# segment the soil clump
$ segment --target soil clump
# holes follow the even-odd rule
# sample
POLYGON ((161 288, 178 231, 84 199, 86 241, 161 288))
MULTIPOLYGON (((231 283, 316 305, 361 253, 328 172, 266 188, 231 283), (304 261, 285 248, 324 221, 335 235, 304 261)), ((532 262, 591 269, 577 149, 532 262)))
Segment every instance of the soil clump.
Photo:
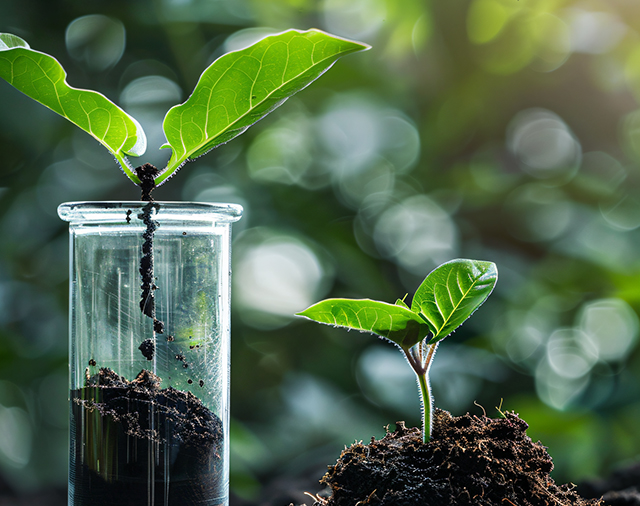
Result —
POLYGON ((336 464, 331 466, 320 482, 331 487, 331 496, 327 498, 317 497, 314 506, 374 506, 455 506, 475 505, 498 506, 556 506, 563 505, 590 506, 605 505, 600 499, 583 499, 576 491, 574 485, 557 485, 549 475, 553 467, 552 460, 544 446, 531 440, 526 434, 527 424, 514 413, 506 413, 503 419, 493 419, 469 415, 454 417, 442 410, 435 410, 432 441, 423 445, 420 429, 406 428, 403 422, 396 422, 396 432, 390 432, 381 440, 372 439, 369 445, 357 443, 344 450, 336 464))
POLYGON ((138 348, 141 352, 144 357, 148 360, 153 360, 155 352, 155 344, 153 339, 146 339, 138 348))

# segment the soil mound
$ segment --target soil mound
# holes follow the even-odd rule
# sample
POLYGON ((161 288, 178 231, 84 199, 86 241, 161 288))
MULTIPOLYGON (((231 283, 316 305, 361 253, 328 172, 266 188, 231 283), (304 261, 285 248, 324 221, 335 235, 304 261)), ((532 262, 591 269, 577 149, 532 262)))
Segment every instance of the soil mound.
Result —
POLYGON ((518 506, 603 505, 602 500, 581 498, 572 485, 557 485, 549 475, 553 467, 552 460, 544 446, 531 440, 526 434, 527 424, 514 413, 505 413, 505 418, 497 419, 467 415, 454 417, 442 410, 435 411, 432 441, 422 444, 420 430, 416 428, 407 429, 403 422, 396 422, 397 429, 378 441, 373 438, 368 446, 358 442, 343 451, 336 465, 332 466, 320 482, 329 486, 333 494, 328 499, 318 498, 313 506, 374 506, 434 506, 457 505, 518 506))
POLYGON ((172 387, 161 389, 159 377, 147 370, 142 370, 134 380, 129 381, 107 368, 100 368, 99 373, 87 379, 87 386, 72 396, 74 402, 89 411, 96 411, 118 424, 126 435, 162 443, 166 443, 164 434, 170 433, 172 438, 171 444, 181 443, 193 447, 212 444, 219 445, 222 439, 222 425, 220 419, 202 404, 200 400, 190 392, 179 391, 172 387), (142 416, 152 409, 154 416, 142 416), (149 424, 154 419, 158 425, 152 428, 149 424))

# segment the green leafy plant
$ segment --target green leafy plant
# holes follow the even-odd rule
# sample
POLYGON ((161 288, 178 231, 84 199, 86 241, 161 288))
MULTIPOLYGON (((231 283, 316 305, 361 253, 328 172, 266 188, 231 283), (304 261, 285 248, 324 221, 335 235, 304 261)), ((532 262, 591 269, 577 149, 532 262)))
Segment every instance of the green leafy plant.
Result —
MULTIPOLYGON (((172 152, 166 168, 154 172, 154 186, 160 186, 186 163, 231 140, 315 80, 333 65, 337 59, 351 53, 368 49, 368 45, 340 38, 314 29, 306 31, 290 30, 267 37, 244 49, 228 53, 215 60, 202 74, 190 97, 182 104, 172 107, 165 116, 163 127, 167 142, 161 148, 170 148, 172 152)), ((56 59, 44 53, 32 50, 24 40, 14 35, 0 32, 0 76, 20 91, 64 117, 91 135, 110 151, 130 180, 139 186, 142 182, 126 156, 141 156, 146 150, 146 136, 138 122, 103 95, 94 91, 73 88, 67 84, 65 71, 56 59)))
POLYGON ((372 333, 388 340, 400 347, 417 376, 422 401, 423 425, 423 442, 429 441, 431 436, 432 416, 432 398, 429 377, 430 367, 439 343, 463 323, 490 295, 497 281, 497 266, 491 262, 462 259, 456 259, 440 265, 427 276, 415 292, 410 307, 402 300, 398 299, 395 304, 365 299, 326 299, 297 314, 317 322, 372 333))

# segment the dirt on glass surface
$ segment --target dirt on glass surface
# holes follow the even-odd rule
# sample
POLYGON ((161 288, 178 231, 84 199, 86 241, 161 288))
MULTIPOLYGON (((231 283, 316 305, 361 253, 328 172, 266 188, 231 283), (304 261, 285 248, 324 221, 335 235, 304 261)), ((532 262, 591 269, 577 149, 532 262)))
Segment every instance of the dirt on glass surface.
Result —
POLYGON ((225 503, 228 493, 223 471, 224 459, 222 422, 192 393, 177 390, 171 387, 160 389, 160 378, 144 369, 133 381, 129 381, 107 368, 101 368, 97 374, 88 378, 85 387, 71 392, 72 406, 71 452, 75 452, 75 466, 70 473, 70 497, 73 493, 75 505, 100 506, 212 506, 225 503))
POLYGON ((585 499, 578 494, 573 485, 557 485, 549 475, 553 467, 552 460, 543 444, 533 442, 526 434, 527 424, 514 413, 505 413, 502 419, 493 419, 469 415, 454 417, 442 410, 435 410, 432 441, 422 444, 420 429, 406 428, 403 422, 397 422, 395 432, 390 432, 381 440, 372 439, 369 444, 357 443, 344 450, 336 463, 320 481, 331 488, 331 494, 328 498, 318 497, 313 506, 374 506, 442 506, 457 505, 518 506, 605 505, 600 499, 585 499))

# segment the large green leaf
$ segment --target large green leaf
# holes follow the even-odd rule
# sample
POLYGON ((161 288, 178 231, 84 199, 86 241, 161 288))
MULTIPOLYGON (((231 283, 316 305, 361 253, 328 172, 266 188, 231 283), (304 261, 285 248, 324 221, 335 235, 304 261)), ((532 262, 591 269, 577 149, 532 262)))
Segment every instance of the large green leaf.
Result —
POLYGON ((172 148, 172 154, 166 170, 156 180, 156 184, 160 184, 170 177, 188 160, 198 157, 241 134, 249 127, 279 106, 291 96, 307 86, 327 70, 342 56, 370 48, 366 45, 343 39, 313 29, 308 31, 291 30, 265 38, 245 49, 225 54, 210 65, 201 76, 192 94, 187 101, 170 109, 165 118, 163 126, 168 143, 163 146, 172 148))
POLYGON ((428 334, 429 328, 419 316, 405 307, 367 299, 356 300, 350 299, 326 299, 297 314, 318 322, 351 329, 370 332, 390 340, 407 350, 420 341, 428 334))
POLYGON ((129 178, 139 184, 138 178, 133 173, 125 155, 139 156, 146 151, 146 137, 138 122, 100 93, 94 91, 71 88, 66 81, 66 73, 57 60, 48 55, 31 49, 25 41, 14 35, 4 33, 0 35, 0 76, 23 93, 59 114, 90 134, 108 149, 116 158, 129 178))
POLYGON ((497 281, 497 266, 491 262, 460 259, 456 259, 441 265, 428 275, 415 293, 411 307, 412 311, 420 314, 427 322, 433 335, 430 345, 448 336, 458 327, 485 301, 492 291, 497 281))

